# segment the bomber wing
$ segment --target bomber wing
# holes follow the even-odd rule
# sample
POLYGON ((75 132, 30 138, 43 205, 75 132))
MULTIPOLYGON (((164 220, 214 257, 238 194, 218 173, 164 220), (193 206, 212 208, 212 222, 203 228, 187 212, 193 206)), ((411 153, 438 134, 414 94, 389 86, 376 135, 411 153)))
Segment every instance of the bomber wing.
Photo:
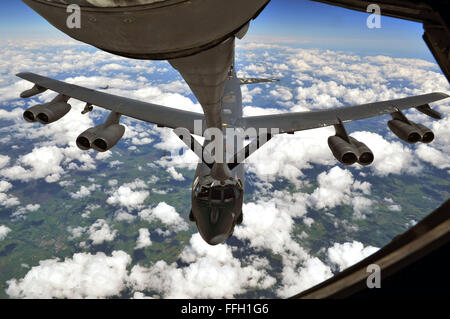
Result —
POLYGON ((17 73, 18 77, 31 82, 35 84, 36 93, 42 92, 47 89, 54 91, 67 97, 76 99, 87 103, 87 105, 93 105, 107 109, 113 112, 140 120, 156 124, 159 126, 173 128, 181 127, 186 128, 192 133, 194 133, 194 120, 202 120, 202 127, 205 127, 205 119, 204 114, 200 113, 186 111, 173 108, 126 98, 86 88, 52 79, 32 73, 17 73))
POLYGON ((279 129, 279 133, 291 133, 297 131, 342 124, 341 123, 379 116, 386 114, 392 114, 402 110, 414 107, 423 112, 435 118, 440 118, 440 114, 428 107, 428 104, 449 97, 449 95, 439 92, 435 92, 422 95, 415 96, 385 101, 364 104, 360 105, 321 110, 305 112, 288 113, 246 117, 242 118, 240 123, 236 123, 238 127, 259 129, 263 128, 272 129, 279 129))

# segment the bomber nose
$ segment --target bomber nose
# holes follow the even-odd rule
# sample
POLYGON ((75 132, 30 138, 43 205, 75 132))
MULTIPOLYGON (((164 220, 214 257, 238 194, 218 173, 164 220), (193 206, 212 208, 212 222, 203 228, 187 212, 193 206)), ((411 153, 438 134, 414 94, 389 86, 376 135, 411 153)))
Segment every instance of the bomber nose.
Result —
POLYGON ((228 237, 228 234, 221 234, 213 237, 208 240, 207 239, 207 243, 211 245, 215 245, 223 243, 228 237))

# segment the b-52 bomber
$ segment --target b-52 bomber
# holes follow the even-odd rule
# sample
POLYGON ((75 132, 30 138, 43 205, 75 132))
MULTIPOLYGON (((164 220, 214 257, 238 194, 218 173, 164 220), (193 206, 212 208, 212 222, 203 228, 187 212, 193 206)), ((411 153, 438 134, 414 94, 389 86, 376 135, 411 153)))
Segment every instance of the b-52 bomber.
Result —
POLYGON ((59 93, 51 102, 31 107, 24 112, 23 117, 28 122, 37 122, 47 125, 60 119, 70 111, 69 99, 75 99, 87 103, 83 113, 88 113, 96 106, 111 111, 105 122, 80 134, 76 141, 78 147, 83 150, 107 151, 117 144, 124 134, 125 127, 119 123, 122 115, 172 129, 200 158, 192 186, 192 207, 189 217, 196 225, 203 239, 210 245, 216 245, 223 242, 233 234, 235 226, 243 221, 242 209, 244 193, 244 160, 276 134, 282 134, 334 125, 336 134, 328 139, 329 146, 335 158, 344 165, 370 165, 375 157, 366 145, 347 134, 344 123, 391 113, 392 118, 388 123, 389 128, 402 140, 408 143, 430 143, 435 137, 429 128, 409 120, 401 111, 413 108, 435 119, 442 118, 441 114, 428 105, 433 102, 447 98, 447 94, 437 92, 386 101, 315 111, 244 117, 242 109, 241 85, 276 81, 276 79, 239 79, 236 74, 234 59, 236 38, 243 39, 251 23, 271 0, 129 0, 79 0, 75 1, 53 0, 22 0, 29 6, 57 28, 73 38, 113 54, 130 58, 148 60, 167 60, 182 76, 202 106, 203 114, 168 107, 122 97, 63 82, 32 73, 18 73, 18 77, 34 83, 33 87, 21 94, 21 98, 28 98, 49 90, 59 93), (81 28, 68 28, 67 23, 67 7, 69 3, 78 5, 81 10, 81 28), (224 132, 230 128, 246 132, 246 136, 254 140, 245 146, 243 141, 234 143, 235 136, 230 137, 224 132), (193 135, 206 137, 202 145, 193 135))

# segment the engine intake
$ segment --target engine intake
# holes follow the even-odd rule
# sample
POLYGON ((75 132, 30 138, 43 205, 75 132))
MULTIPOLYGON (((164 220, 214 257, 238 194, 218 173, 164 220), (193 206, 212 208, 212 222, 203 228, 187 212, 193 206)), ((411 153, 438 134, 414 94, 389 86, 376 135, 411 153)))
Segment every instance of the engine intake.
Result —
POLYGON ((358 154, 358 160, 357 162, 361 165, 365 166, 369 165, 373 162, 374 158, 374 156, 371 150, 363 143, 352 137, 349 137, 350 142, 357 148, 358 154))
POLYGON ((59 120, 68 113, 71 109, 71 105, 67 103, 68 97, 60 95, 55 98, 55 99, 48 103, 43 104, 34 106, 26 110, 23 114, 23 118, 28 122, 34 122, 38 121, 42 124, 49 124, 59 120))
POLYGON ((96 126, 88 129, 79 135, 76 141, 78 147, 83 150, 88 150, 92 148, 99 152, 103 152, 107 151, 116 145, 123 136, 126 128, 118 123, 120 117, 117 113, 113 112, 108 118, 105 123, 96 126))
POLYGON ((340 162, 345 165, 351 165, 357 162, 361 165, 369 165, 374 161, 374 156, 371 150, 363 143, 352 137, 349 137, 349 142, 339 136, 330 136, 328 139, 328 144, 335 158, 340 162))
POLYGON ((340 162, 345 165, 351 165, 355 163, 358 159, 356 154, 357 150, 355 146, 347 142, 339 136, 330 136, 328 139, 328 144, 335 158, 340 162))
POLYGON ((429 143, 433 141, 434 139, 434 134, 431 129, 419 123, 414 123, 416 127, 420 130, 421 136, 421 142, 424 143, 429 143))
POLYGON ((412 144, 416 143, 420 141, 424 143, 431 143, 434 139, 434 133, 430 129, 423 125, 410 121, 407 123, 403 121, 396 119, 388 121, 388 126, 391 131, 398 137, 402 140, 408 143, 412 144))

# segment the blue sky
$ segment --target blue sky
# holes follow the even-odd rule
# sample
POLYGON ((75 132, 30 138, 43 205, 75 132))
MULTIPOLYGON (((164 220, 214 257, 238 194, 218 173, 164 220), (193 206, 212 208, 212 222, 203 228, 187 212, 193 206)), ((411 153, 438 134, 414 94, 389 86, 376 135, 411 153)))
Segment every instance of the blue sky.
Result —
MULTIPOLYGON (((257 39, 261 41, 281 42, 304 48, 316 48, 345 51, 366 55, 386 55, 397 57, 421 58, 431 61, 435 61, 422 39, 423 28, 421 24, 403 20, 381 16, 381 29, 369 29, 366 25, 366 21, 369 14, 345 9, 305 0, 273 0, 253 23, 246 39, 250 40, 257 39)), ((55 29, 42 18, 19 0, 1 0, 0 5, 0 38, 39 38, 66 37, 62 33, 55 29)))

